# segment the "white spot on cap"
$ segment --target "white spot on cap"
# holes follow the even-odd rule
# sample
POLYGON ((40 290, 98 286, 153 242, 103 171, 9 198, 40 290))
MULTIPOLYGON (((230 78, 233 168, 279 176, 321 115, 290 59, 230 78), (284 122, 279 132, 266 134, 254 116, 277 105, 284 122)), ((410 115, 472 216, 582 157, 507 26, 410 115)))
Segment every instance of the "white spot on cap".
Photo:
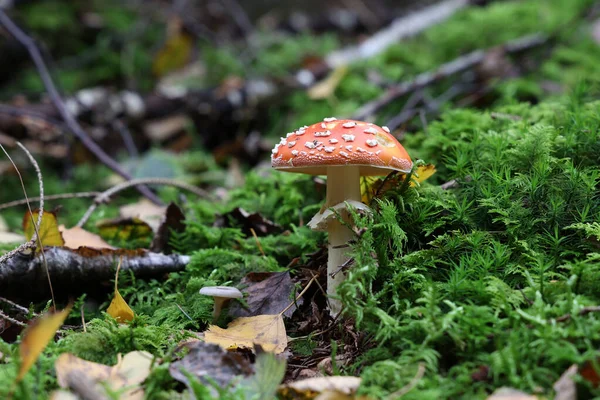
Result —
POLYGON ((332 144, 334 144, 338 143, 338 139, 332 138, 330 140, 329 138, 329 142, 332 144))
POLYGON ((363 131, 365 132, 363 133, 372 134, 376 134, 378 133, 377 129, 371 126, 369 127, 363 131))
POLYGON ((324 122, 331 122, 337 120, 337 118, 333 117, 326 117, 328 118, 324 118, 324 122))
POLYGON ((304 133, 306 132, 303 130, 299 130, 294 133, 298 136, 305 134, 304 133))
POLYGON ((353 142, 355 140, 355 136, 350 134, 343 134, 342 137, 346 142, 353 142))
POLYGON ((346 122, 341 125, 345 128, 352 128, 356 126, 356 122, 350 121, 348 122, 346 122))
POLYGON ((367 141, 366 139, 366 144, 370 147, 374 147, 378 145, 378 141, 375 139, 368 139, 367 141))
POLYGON ((305 151, 300 151, 300 154, 304 156, 306 156, 308 153, 305 151))
POLYGON ((361 147, 357 147, 357 149, 355 149, 359 152, 365 152, 366 150, 361 147))
POLYGON ((345 146, 346 150, 351 151, 352 151, 353 147, 352 145, 347 145, 349 146, 345 146))
POLYGON ((318 131, 314 133, 314 136, 317 137, 324 137, 332 135, 330 134, 332 133, 328 130, 324 131, 318 131))
POLYGON ((322 129, 326 129, 327 127, 328 126, 324 123, 321 123, 321 127, 322 129))
POLYGON ((278 144, 285 145, 287 143, 285 138, 280 138, 280 143, 278 144))
POLYGON ((295 146, 296 142, 297 141, 292 141, 288 142, 288 147, 290 148, 294 146, 295 146))
POLYGON ((294 133, 292 132, 288 133, 287 133, 286 137, 289 138, 289 137, 294 135, 294 133))
POLYGON ((381 150, 379 150, 374 154, 378 155, 383 151, 381 150))
POLYGON ((293 156, 298 156, 299 152, 298 150, 292 150, 291 153, 293 156))
POLYGON ((335 150, 335 146, 325 146, 324 148, 325 152, 330 153, 331 153, 335 150))
POLYGON ((390 133, 390 129, 386 126, 382 126, 382 128, 385 132, 390 133))
POLYGON ((307 141, 306 143, 305 141, 305 147, 310 148, 308 149, 313 149, 317 147, 317 143, 311 141, 307 141))
POLYGON ((349 158, 349 154, 343 151, 340 151, 339 154, 347 158, 349 158))

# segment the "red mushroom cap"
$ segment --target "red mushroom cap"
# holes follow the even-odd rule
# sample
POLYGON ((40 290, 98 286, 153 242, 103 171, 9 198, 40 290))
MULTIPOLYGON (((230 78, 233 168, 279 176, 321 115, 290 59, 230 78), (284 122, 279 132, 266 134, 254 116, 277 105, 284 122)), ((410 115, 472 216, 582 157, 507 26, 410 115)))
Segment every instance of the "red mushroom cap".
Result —
POLYGON ((338 120, 334 118, 325 118, 323 122, 303 127, 290 133, 275 146, 272 152, 272 166, 278 170, 303 173, 314 175, 325 175, 329 166, 360 166, 360 174, 364 176, 372 175, 377 176, 386 174, 391 170, 410 172, 413 164, 411 159, 404 148, 389 131, 386 127, 380 127, 371 123, 351 120, 338 120))

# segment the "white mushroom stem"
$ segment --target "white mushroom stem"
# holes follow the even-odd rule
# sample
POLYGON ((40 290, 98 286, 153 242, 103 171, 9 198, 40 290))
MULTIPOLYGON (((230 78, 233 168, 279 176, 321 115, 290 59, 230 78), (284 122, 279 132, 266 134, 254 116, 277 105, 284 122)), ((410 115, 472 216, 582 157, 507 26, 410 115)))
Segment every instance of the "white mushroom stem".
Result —
POLYGON ((222 309, 226 303, 230 300, 232 300, 230 298, 222 297, 214 297, 213 319, 215 321, 217 320, 221 313, 222 309))
MULTIPOLYGON (((341 309, 341 303, 339 300, 331 297, 336 295, 337 288, 341 282, 345 279, 345 274, 339 270, 342 265, 349 260, 349 248, 347 244, 353 237, 353 231, 336 219, 334 219, 327 224, 328 239, 327 293, 329 298, 330 307, 330 311, 332 315, 338 314, 341 309), (335 273, 335 277, 331 276, 335 273)), ((358 166, 337 166, 327 168, 327 182, 326 207, 331 207, 346 201, 361 201, 360 184, 360 174, 358 166)), ((340 213, 345 222, 351 222, 348 212, 344 210, 340 213)))

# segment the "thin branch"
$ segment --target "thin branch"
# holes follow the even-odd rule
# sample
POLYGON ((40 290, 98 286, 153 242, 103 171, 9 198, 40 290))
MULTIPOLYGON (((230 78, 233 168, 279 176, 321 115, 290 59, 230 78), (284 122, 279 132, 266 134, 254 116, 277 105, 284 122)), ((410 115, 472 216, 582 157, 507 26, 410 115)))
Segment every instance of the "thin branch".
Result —
POLYGON ((387 396, 387 399, 397 399, 405 395, 411 391, 418 383, 423 377, 426 370, 424 363, 418 363, 418 369, 416 374, 407 385, 401 388, 395 392, 387 396))
MULTIPOLYGON (((31 221, 35 231, 31 239, 27 242, 20 245, 16 248, 0 256, 0 264, 5 262, 15 255, 28 249, 35 247, 38 236, 39 227, 41 223, 43 212, 43 183, 41 180, 41 172, 37 174, 40 179, 40 201, 38 218, 37 222, 31 221)), ((33 214, 27 195, 23 179, 21 173, 5 148, 0 143, 0 147, 15 169, 21 184, 22 189, 25 196, 25 200, 29 210, 30 215, 32 218, 33 214)), ((40 170, 30 153, 26 151, 36 167, 36 171, 40 170)), ((21 144, 17 142, 23 150, 24 148, 21 144)))
MULTIPOLYGON (((497 48, 493 48, 487 51, 481 50, 477 50, 457 58, 447 63, 443 64, 435 70, 425 72, 418 75, 412 80, 403 82, 390 88, 378 98, 364 105, 354 114, 353 119, 363 120, 372 115, 398 98, 449 77, 474 67, 484 61, 490 51, 497 51, 497 48)), ((531 34, 506 43, 500 47, 507 53, 516 53, 528 49, 541 46, 548 41, 548 37, 541 34, 531 34)))
MULTIPOLYGON (((596 312, 600 312, 600 306, 588 306, 590 307, 585 307, 581 309, 578 313, 579 317, 590 313, 596 312)), ((572 316, 571 314, 566 314, 564 315, 556 318, 555 321, 558 322, 564 322, 569 320, 573 317, 572 316)))
MULTIPOLYGON (((14 302, 10 300, 3 297, 0 297, 0 301, 4 302, 8 304, 14 308, 20 311, 25 313, 29 313, 30 311, 29 309, 14 302)), ((33 313, 34 316, 38 314, 34 313, 33 313)))
POLYGON ((158 185, 178 187, 178 188, 189 191, 201 197, 208 198, 212 198, 211 194, 204 190, 195 186, 186 183, 165 178, 141 178, 139 179, 135 179, 121 183, 101 193, 94 199, 94 203, 87 210, 76 226, 81 227, 87 222, 92 214, 99 205, 108 201, 109 201, 110 197, 119 192, 134 186, 142 184, 147 185, 158 185))
MULTIPOLYGON (((62 199, 85 198, 96 197, 102 193, 100 192, 78 192, 74 193, 69 193, 50 195, 44 196, 44 200, 47 201, 58 200, 62 199)), ((0 205, 0 210, 26 204, 30 201, 39 201, 41 197, 37 196, 35 197, 26 198, 5 203, 0 205)))
POLYGON ((15 319, 11 317, 4 313, 5 312, 0 311, 0 318, 1 318, 10 322, 14 324, 22 327, 26 327, 27 325, 27 324, 21 321, 15 319))
MULTIPOLYGON (((0 9, 0 24, 18 41, 26 48, 36 67, 47 91, 54 105, 72 133, 83 143, 86 148, 96 156, 99 160, 125 179, 132 179, 131 175, 127 172, 96 143, 90 138, 77 121, 67 109, 65 104, 52 79, 41 54, 33 39, 29 36, 14 23, 2 9, 0 9)), ((147 188, 141 186, 137 188, 142 194, 155 203, 161 204, 161 200, 152 192, 147 188)))

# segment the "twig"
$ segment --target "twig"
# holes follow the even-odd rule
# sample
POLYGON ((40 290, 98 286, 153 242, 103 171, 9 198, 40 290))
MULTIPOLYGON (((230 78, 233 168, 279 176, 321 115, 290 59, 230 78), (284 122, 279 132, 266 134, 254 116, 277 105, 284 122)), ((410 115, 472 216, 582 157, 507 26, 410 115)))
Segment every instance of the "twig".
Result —
MULTIPOLYGON (((48 195, 44 196, 44 200, 47 201, 58 200, 62 199, 85 198, 96 197, 102 193, 100 192, 77 192, 75 193, 66 193, 62 194, 48 195)), ((37 196, 35 197, 31 197, 27 200, 26 198, 5 203, 0 205, 0 210, 26 204, 30 201, 39 201, 41 197, 37 196)))
POLYGON ((310 287, 315 280, 317 279, 319 275, 315 274, 309 281, 305 287, 296 297, 293 302, 290 303, 284 310, 279 313, 280 316, 283 316, 285 313, 287 311, 293 306, 298 303, 297 302, 304 294, 310 287))
MULTIPOLYGON (((54 105, 72 133, 83 143, 86 148, 96 156, 99 160, 125 179, 133 178, 112 158, 97 144, 92 140, 68 110, 52 79, 41 54, 33 39, 26 34, 14 23, 2 9, 0 9, 0 24, 18 41, 26 48, 36 67, 47 91, 54 105)), ((152 192, 148 188, 139 186, 137 189, 149 199, 156 204, 162 204, 161 200, 152 192)))
POLYGON ((443 190, 447 190, 458 187, 459 185, 456 179, 453 179, 440 185, 440 188, 443 190))
MULTIPOLYGON (((585 307, 580 310, 577 315, 580 316, 595 312, 600 312, 600 306, 588 306, 590 307, 585 307)), ((572 318, 572 314, 566 314, 564 315, 556 318, 555 321, 558 322, 563 322, 567 321, 572 318)))
MULTIPOLYGON (((0 257, 0 265, 15 255, 28 249, 35 247, 36 241, 39 235, 38 234, 42 219, 44 202, 43 197, 43 182, 41 178, 41 172, 39 172, 39 167, 29 152, 18 142, 17 143, 28 155, 34 164, 40 183, 40 198, 39 211, 37 223, 32 220, 32 224, 34 227, 34 233, 31 239, 27 242, 20 245, 11 251, 6 253, 0 257)), ((28 199, 22 175, 14 162, 4 147, 1 144, 0 147, 14 167, 16 171, 21 184, 22 189, 25 196, 25 200, 29 210, 29 215, 33 218, 33 213, 28 199)))
POLYGON ((110 197, 119 192, 134 186, 142 184, 145 185, 160 185, 177 187, 191 192, 199 196, 199 197, 212 198, 211 194, 204 190, 195 186, 186 183, 165 178, 141 178, 139 179, 135 179, 121 183, 101 193, 95 198, 93 203, 85 213, 76 226, 81 227, 88 221, 91 215, 99 205, 108 201, 110 197))
MULTIPOLYGON (((3 297, 0 297, 0 301, 2 301, 10 305, 16 309, 20 311, 25 313, 29 313, 30 311, 29 309, 14 302, 10 300, 3 297)), ((34 312, 32 312, 32 315, 36 316, 38 315, 34 312)))
POLYGON ((136 147, 131 133, 125 124, 119 119, 115 119, 112 124, 114 129, 119 133, 127 150, 130 157, 135 158, 139 158, 139 153, 136 147))
MULTIPOLYGON (((477 65, 484 61, 490 51, 497 51, 497 47, 486 51, 482 50, 477 50, 462 56, 442 65, 436 69, 418 75, 413 79, 391 87, 380 97, 364 105, 354 114, 353 119, 357 119, 362 120, 374 114, 380 109, 402 96, 430 85, 443 79, 464 71, 477 65)), ((548 41, 548 37, 541 34, 532 34, 508 42, 500 47, 507 53, 514 53, 543 45, 548 41)))
POLYGON ((243 7, 235 0, 221 0, 225 8, 235 22, 235 24, 243 31, 244 35, 249 36, 254 30, 254 28, 251 21, 243 7))
POLYGON ((5 312, 0 311, 0 318, 4 319, 14 324, 22 327, 26 327, 27 325, 27 324, 21 321, 15 319, 11 317, 4 313, 5 312))
POLYGON ((405 395, 413 389, 423 377, 426 370, 424 363, 418 363, 418 369, 416 374, 411 380, 408 384, 398 390, 387 396, 387 399, 392 400, 397 399, 405 395))

